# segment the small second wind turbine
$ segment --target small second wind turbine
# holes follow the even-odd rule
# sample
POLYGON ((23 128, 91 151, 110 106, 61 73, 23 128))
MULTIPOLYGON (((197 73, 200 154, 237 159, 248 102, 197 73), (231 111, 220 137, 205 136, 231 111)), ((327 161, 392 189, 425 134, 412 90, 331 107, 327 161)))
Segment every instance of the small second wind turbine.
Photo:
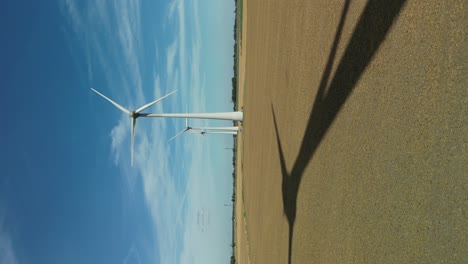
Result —
POLYGON ((185 128, 181 131, 171 138, 168 140, 170 141, 174 139, 184 133, 188 131, 192 132, 193 133, 202 135, 207 134, 222 134, 237 135, 237 131, 239 130, 239 127, 235 126, 225 127, 190 127, 188 124, 188 119, 186 116, 186 119, 185 128))
POLYGON ((162 100, 171 95, 175 93, 177 90, 174 91, 154 101, 144 105, 137 109, 133 111, 131 111, 123 107, 109 98, 92 88, 90 89, 111 103, 119 109, 125 113, 128 114, 131 119, 131 164, 133 167, 134 145, 135 130, 136 124, 136 119, 139 117, 143 117, 147 116, 146 114, 142 114, 141 112, 146 109, 162 100))

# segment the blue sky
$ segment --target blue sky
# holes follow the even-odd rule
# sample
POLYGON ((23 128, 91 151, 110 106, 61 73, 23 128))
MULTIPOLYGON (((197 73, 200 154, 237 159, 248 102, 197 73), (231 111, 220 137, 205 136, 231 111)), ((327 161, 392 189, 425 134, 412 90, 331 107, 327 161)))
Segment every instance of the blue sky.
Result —
MULTIPOLYGON (((190 112, 232 111, 231 94, 234 11, 234 1, 142 1, 138 0, 104 1, 63 0, 59 1, 1 1, 0 6, 0 67, 1 107, 4 114, 1 133, 0 220, 0 263, 226 263, 231 255, 231 226, 232 208, 223 205, 230 203, 232 192, 232 152, 223 148, 232 146, 232 137, 183 135, 170 142, 166 141, 184 127, 184 119, 138 119, 136 131, 135 164, 130 167, 130 119, 89 89, 93 87, 128 108, 134 109, 178 88, 177 93, 147 110, 153 112, 184 112, 187 104, 190 112)), ((225 121, 209 121, 207 125, 231 125, 225 121)), ((204 126, 206 121, 192 120, 191 125, 204 126)))

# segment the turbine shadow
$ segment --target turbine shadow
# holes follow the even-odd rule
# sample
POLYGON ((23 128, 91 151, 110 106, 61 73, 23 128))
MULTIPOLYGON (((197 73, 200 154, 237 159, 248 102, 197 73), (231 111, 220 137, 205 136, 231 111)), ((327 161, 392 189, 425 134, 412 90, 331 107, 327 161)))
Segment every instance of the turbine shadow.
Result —
POLYGON ((290 172, 288 172, 286 162, 283 151, 273 104, 271 106, 281 166, 282 180, 283 209, 288 221, 289 226, 288 263, 292 262, 292 247, 298 192, 304 172, 326 133, 343 105, 355 87, 361 76, 385 38, 404 5, 406 0, 387 1, 383 0, 369 0, 364 9, 332 79, 328 81, 335 58, 345 20, 351 0, 346 0, 337 30, 312 108, 298 154, 290 172))

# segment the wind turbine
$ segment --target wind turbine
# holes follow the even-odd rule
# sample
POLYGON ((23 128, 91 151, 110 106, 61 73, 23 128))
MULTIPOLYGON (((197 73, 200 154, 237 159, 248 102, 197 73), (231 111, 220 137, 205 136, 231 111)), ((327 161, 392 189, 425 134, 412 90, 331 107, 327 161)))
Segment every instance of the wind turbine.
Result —
POLYGON ((185 128, 181 131, 171 138, 168 140, 170 141, 174 139, 179 136, 185 132, 193 130, 192 134, 193 133, 199 134, 203 135, 207 133, 210 134, 226 134, 237 135, 237 132, 240 128, 236 126, 232 127, 190 127, 188 124, 188 119, 186 116, 186 119, 185 128), (228 133, 223 133, 226 132, 228 133))
POLYGON ((135 130, 136 124, 136 119, 139 117, 145 117, 149 114, 141 113, 141 112, 146 109, 162 100, 171 95, 175 93, 177 90, 174 91, 154 101, 144 105, 137 109, 133 111, 131 111, 123 107, 109 98, 92 88, 90 89, 111 103, 119 109, 125 113, 128 114, 131 119, 131 164, 133 167, 134 145, 135 130))

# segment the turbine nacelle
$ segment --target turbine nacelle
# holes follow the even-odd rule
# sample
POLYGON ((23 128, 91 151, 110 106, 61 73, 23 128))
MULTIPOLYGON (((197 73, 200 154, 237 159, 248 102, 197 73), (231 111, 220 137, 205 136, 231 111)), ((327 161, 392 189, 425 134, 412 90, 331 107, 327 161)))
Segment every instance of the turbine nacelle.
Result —
POLYGON ((140 114, 134 111, 130 112, 129 115, 130 117, 135 119, 141 116, 140 114))

